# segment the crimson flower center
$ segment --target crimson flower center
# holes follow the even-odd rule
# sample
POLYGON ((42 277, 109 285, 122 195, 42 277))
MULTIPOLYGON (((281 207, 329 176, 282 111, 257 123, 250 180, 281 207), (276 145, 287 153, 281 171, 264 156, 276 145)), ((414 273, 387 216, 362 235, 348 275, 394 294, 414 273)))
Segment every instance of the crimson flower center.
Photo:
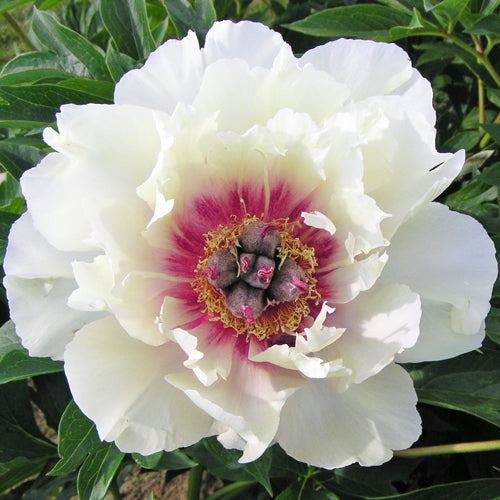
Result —
POLYGON ((225 327, 232 328, 236 334, 253 335, 262 340, 277 334, 294 335, 300 324, 310 313, 309 301, 319 304, 320 296, 316 289, 315 269, 317 265, 314 249, 303 244, 299 238, 293 236, 291 225, 285 220, 262 221, 256 217, 247 216, 241 221, 234 220, 230 226, 221 226, 206 235, 204 252, 195 271, 196 277, 192 285, 198 296, 198 301, 205 304, 205 310, 214 321, 220 320, 225 327))

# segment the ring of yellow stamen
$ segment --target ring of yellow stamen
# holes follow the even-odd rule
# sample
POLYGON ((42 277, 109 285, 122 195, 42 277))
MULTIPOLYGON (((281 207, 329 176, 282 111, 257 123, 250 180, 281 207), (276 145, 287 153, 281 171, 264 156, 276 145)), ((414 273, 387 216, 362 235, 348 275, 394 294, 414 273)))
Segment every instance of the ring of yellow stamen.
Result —
POLYGON ((320 296, 316 289, 317 280, 313 277, 318 262, 314 255, 314 249, 305 245, 297 238, 291 234, 291 227, 287 220, 272 220, 267 224, 277 227, 281 238, 281 242, 277 255, 278 266, 288 257, 294 260, 297 265, 303 270, 308 288, 307 292, 302 294, 296 300, 269 304, 261 314, 250 324, 243 319, 235 317, 227 308, 224 295, 209 283, 205 271, 209 257, 220 249, 231 248, 238 244, 238 239, 245 226, 261 220, 256 217, 247 216, 239 222, 235 219, 233 224, 229 226, 218 225, 217 229, 205 235, 206 241, 203 254, 200 258, 195 271, 196 277, 191 284, 198 295, 198 301, 205 304, 204 312, 208 313, 213 321, 221 321, 225 327, 232 328, 237 335, 246 335, 248 340, 250 335, 255 335, 259 341, 277 334, 294 334, 303 319, 310 314, 309 301, 319 304, 320 296))

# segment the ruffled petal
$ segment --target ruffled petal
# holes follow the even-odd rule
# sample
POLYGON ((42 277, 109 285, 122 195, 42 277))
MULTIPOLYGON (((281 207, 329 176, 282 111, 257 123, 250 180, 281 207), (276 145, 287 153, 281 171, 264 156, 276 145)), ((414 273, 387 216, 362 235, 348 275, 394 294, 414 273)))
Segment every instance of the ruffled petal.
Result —
POLYGON ((314 48, 306 52, 300 59, 300 65, 312 64, 316 68, 329 72, 340 82, 345 83, 350 90, 353 99, 360 100, 370 96, 380 96, 392 94, 402 85, 410 79, 413 73, 410 60, 406 52, 394 44, 381 43, 365 40, 352 40, 340 39, 314 48))
POLYGON ((432 203, 421 210, 401 227, 394 237, 388 250, 389 260, 380 278, 383 283, 405 283, 422 297, 423 311, 422 334, 415 348, 404 353, 400 360, 415 361, 442 359, 465 352, 478 345, 484 334, 484 319, 489 310, 489 299, 497 274, 494 245, 480 224, 470 217, 451 211, 444 205, 432 203), (452 341, 461 335, 468 335, 475 337, 456 344, 452 341))
POLYGON ((345 333, 333 344, 324 350, 333 352, 329 355, 321 351, 319 355, 336 357, 342 359, 344 366, 352 370, 352 375, 338 380, 338 389, 344 389, 348 383, 359 383, 376 374, 395 359, 397 354, 413 346, 418 338, 421 313, 420 297, 405 286, 398 285, 376 286, 361 294, 353 301, 339 306, 331 316, 331 321, 337 328, 345 328, 345 333))
POLYGON ((62 355, 66 344, 72 340, 74 333, 84 325, 102 316, 94 313, 84 312, 71 309, 67 306, 68 297, 76 286, 75 280, 62 278, 24 279, 13 276, 5 276, 4 285, 7 291, 7 297, 9 301, 10 315, 16 326, 16 333, 21 339, 23 346, 28 349, 31 356, 46 357, 51 357, 58 360, 62 359, 62 355))
POLYGON ((179 102, 191 103, 199 87, 203 69, 202 57, 197 38, 194 32, 190 31, 183 40, 177 40, 171 39, 150 54, 146 62, 142 68, 127 72, 116 85, 114 96, 115 103, 142 106, 156 110, 172 113, 179 102))
POLYGON ((73 310, 67 307, 67 301, 70 294, 77 286, 71 271, 71 261, 84 257, 91 258, 92 254, 60 252, 50 245, 34 227, 31 217, 27 212, 11 227, 4 266, 6 274, 4 282, 9 302, 10 314, 16 326, 16 332, 32 356, 47 356, 57 359, 62 359, 62 354, 66 345, 73 337, 75 331, 88 322, 95 320, 99 317, 91 313, 73 310))
POLYGON ((174 342, 160 347, 151 347, 128 336, 113 318, 107 318, 88 325, 79 332, 68 346, 65 353, 65 370, 75 402, 87 416, 95 422, 100 438, 107 441, 114 441, 122 452, 135 452, 147 455, 163 450, 168 451, 190 445, 209 435, 213 420, 198 408, 180 391, 164 380, 165 375, 181 369, 183 353, 174 342))
POLYGON ((36 228, 52 245, 61 250, 74 251, 94 249, 96 245, 89 239, 90 229, 84 206, 84 200, 90 200, 90 204, 116 199, 125 200, 126 204, 140 206, 135 194, 136 187, 148 177, 155 163, 159 150, 159 143, 152 112, 143 108, 89 104, 84 106, 65 105, 57 116, 59 134, 48 128, 43 135, 48 144, 61 153, 51 153, 36 167, 25 172, 21 180, 21 186, 36 228))
MULTIPOLYGON (((287 398, 291 394, 305 382, 301 377, 280 368, 264 363, 254 363, 239 354, 239 350, 235 348, 231 372, 227 380, 220 379, 209 386, 203 386, 194 375, 182 373, 167 376, 167 380, 177 387, 183 390, 192 401, 216 420, 236 433, 245 443, 243 454, 239 461, 245 463, 257 459, 271 443, 278 427, 281 409, 287 398)), ((222 438, 223 445, 227 442, 222 438)))
POLYGON ((338 393, 329 384, 328 380, 311 381, 288 399, 281 413, 281 418, 276 440, 289 455, 298 460, 320 467, 329 469, 346 466, 357 461, 362 465, 367 466, 379 465, 392 457, 392 451, 408 448, 421 434, 420 418, 415 408, 417 399, 410 377, 401 367, 392 364, 377 375, 366 380, 361 384, 352 384, 346 392, 338 393))
POLYGON ((207 34, 203 51, 203 59, 207 66, 220 59, 241 59, 247 62, 249 66, 271 68, 278 57, 282 56, 294 57, 289 45, 284 42, 281 35, 262 24, 248 21, 236 23, 226 20, 214 24, 207 34))

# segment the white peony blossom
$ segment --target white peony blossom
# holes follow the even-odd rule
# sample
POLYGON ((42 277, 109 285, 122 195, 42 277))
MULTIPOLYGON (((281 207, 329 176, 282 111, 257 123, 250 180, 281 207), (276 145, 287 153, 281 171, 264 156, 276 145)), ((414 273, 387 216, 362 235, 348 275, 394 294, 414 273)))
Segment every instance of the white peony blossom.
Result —
POLYGON ((260 24, 219 22, 212 27, 201 50, 194 32, 182 40, 170 40, 150 55, 143 68, 126 73, 116 87, 114 105, 64 105, 57 117, 58 132, 45 129, 44 140, 55 150, 21 178, 28 210, 12 228, 5 261, 5 286, 18 335, 31 355, 62 359, 76 405, 95 423, 101 439, 115 442, 122 451, 148 454, 190 445, 214 434, 225 447, 243 450, 241 462, 254 461, 274 442, 298 460, 329 469, 354 463, 377 465, 391 458, 393 450, 408 448, 422 431, 411 378, 397 362, 445 359, 479 347, 484 336, 484 320, 496 272, 493 244, 477 221, 431 201, 449 185, 462 167, 465 153, 443 154, 436 151, 431 85, 412 67, 407 54, 395 45, 340 39, 309 51, 297 59, 280 35, 260 24))

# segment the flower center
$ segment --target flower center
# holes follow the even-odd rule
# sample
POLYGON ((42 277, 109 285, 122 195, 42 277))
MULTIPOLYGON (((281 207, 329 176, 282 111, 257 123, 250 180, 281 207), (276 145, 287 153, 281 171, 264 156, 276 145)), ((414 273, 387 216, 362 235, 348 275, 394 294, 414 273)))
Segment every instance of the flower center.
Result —
POLYGON ((254 335, 260 340, 279 334, 294 335, 302 320, 310 313, 309 301, 319 304, 320 296, 316 289, 314 274, 317 264, 313 248, 308 247, 291 234, 291 228, 287 220, 276 220, 265 222, 255 217, 247 216, 241 221, 228 226, 221 226, 206 235, 204 254, 199 260, 193 287, 198 294, 198 301, 205 303, 205 310, 213 320, 220 320, 227 327, 234 329, 237 334, 254 335))

